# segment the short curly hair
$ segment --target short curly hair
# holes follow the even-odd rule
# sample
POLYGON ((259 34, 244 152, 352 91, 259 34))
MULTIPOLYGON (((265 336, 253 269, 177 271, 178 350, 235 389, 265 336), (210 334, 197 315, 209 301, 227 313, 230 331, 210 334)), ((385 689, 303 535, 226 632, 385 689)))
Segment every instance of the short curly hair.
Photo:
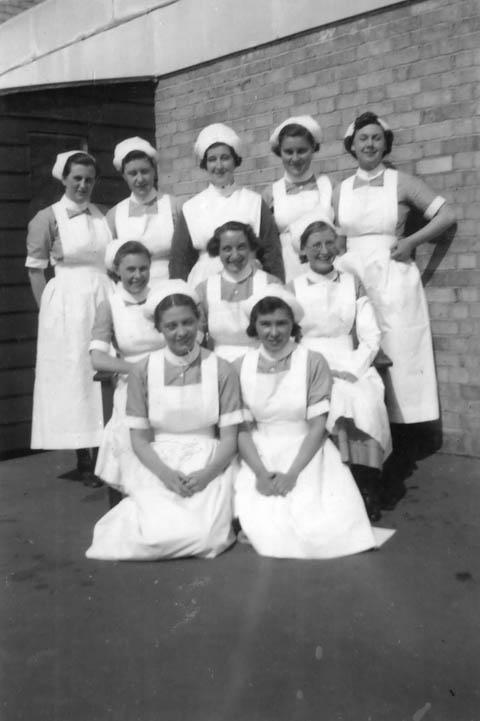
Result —
POLYGON ((354 130, 352 135, 344 138, 344 146, 348 153, 349 153, 356 159, 356 154, 352 149, 352 145, 355 135, 361 128, 371 124, 378 125, 382 130, 384 134, 386 147, 385 148, 384 156, 389 154, 392 148, 394 136, 392 131, 390 129, 385 130, 379 121, 379 116, 373 112, 369 111, 366 111, 356 118, 354 122, 354 130))
POLYGON ((215 257, 219 256, 221 237, 223 233, 230 231, 238 231, 243 232, 247 240, 250 250, 256 253, 260 246, 258 238, 250 225, 239 221, 228 221, 215 229, 214 234, 208 242, 206 247, 208 253, 211 257, 215 257))
POLYGON ((287 312, 292 322, 292 328, 291 335, 297 343, 300 341, 302 334, 301 328, 299 324, 295 322, 293 311, 287 303, 280 298, 272 296, 266 296, 256 303, 253 307, 250 314, 249 324, 246 330, 247 335, 252 338, 258 338, 256 327, 256 323, 259 316, 272 313, 279 309, 283 310, 287 312))

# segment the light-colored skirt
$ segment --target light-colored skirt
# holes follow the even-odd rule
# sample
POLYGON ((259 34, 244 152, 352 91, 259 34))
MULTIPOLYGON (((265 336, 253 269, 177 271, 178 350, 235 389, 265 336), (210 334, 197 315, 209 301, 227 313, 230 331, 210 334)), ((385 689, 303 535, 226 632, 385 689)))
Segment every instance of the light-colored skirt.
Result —
POLYGON ((127 376, 121 375, 118 379, 114 394, 112 415, 105 427, 98 453, 95 470, 95 474, 108 485, 124 493, 122 481, 122 472, 127 468, 133 454, 130 437, 130 431, 125 422, 127 390, 127 376))
POLYGON ((102 270, 88 266, 57 266, 55 277, 48 282, 42 295, 39 318, 35 384, 34 388, 31 448, 38 449, 74 449, 99 446, 103 430, 103 415, 100 383, 94 382, 94 375, 88 351, 96 310, 99 304, 107 298, 112 286, 111 282, 102 270))
MULTIPOLYGON (((190 556, 213 558, 230 546, 234 540, 231 524, 232 520, 232 472, 231 467, 212 481, 205 489, 189 498, 184 498, 171 491, 132 454, 127 474, 123 479, 124 489, 129 495, 99 520, 94 529, 92 544, 85 554, 89 558, 103 560, 146 560, 169 559, 190 556)), ((218 443, 216 439, 199 434, 159 434, 152 445, 159 457, 168 465, 185 473, 204 468, 212 460, 218 443)))

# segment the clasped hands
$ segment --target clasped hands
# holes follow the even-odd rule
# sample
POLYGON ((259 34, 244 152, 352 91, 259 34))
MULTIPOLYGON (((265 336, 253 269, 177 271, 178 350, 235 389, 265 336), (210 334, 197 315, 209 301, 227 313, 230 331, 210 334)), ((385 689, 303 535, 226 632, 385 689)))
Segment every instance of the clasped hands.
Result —
POLYGON ((178 470, 169 469, 167 472, 162 473, 161 480, 168 489, 183 497, 190 497, 203 490, 210 482, 213 479, 206 469, 196 471, 186 474, 178 470))
POLYGON ((285 496, 295 487, 297 480, 297 475, 290 472, 283 473, 276 471, 266 471, 256 476, 256 486, 259 493, 266 496, 285 496))
POLYGON ((412 253, 415 247, 415 246, 410 243, 408 238, 401 238, 396 241, 395 245, 391 249, 390 254, 392 259, 397 261, 406 263, 410 261, 412 257, 412 253))

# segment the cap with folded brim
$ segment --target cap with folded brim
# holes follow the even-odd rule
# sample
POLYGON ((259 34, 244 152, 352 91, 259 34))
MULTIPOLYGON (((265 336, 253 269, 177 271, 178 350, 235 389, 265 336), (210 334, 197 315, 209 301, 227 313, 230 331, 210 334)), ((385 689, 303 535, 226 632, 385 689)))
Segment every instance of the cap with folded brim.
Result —
POLYGON ((304 115, 302 116, 293 116, 288 118, 275 128, 270 137, 269 142, 272 150, 278 149, 280 132, 287 126, 296 124, 304 127, 312 136, 315 142, 319 144, 322 142, 323 136, 321 127, 317 121, 312 117, 308 115, 304 115))
POLYGON ((159 283, 149 294, 143 310, 145 317, 153 319, 156 308, 166 297, 177 294, 185 295, 189 297, 198 305, 199 301, 199 297, 189 284, 180 279, 167 280, 163 283, 159 283))
POLYGON ((58 180, 62 181, 63 177, 63 173, 67 162, 70 157, 77 154, 82 154, 91 157, 93 162, 95 160, 88 153, 82 149, 78 149, 59 153, 56 157, 54 165, 52 169, 52 176, 58 180))
POLYGON ((199 134, 194 145, 194 151, 199 161, 202 161, 207 150, 214 144, 224 144, 232 148, 239 157, 241 157, 242 145, 241 140, 237 133, 227 125, 220 123, 216 123, 205 127, 199 134))
POLYGON ((113 165, 117 171, 121 172, 123 161, 128 154, 135 151, 143 153, 153 160, 155 163, 158 162, 158 155, 157 151, 149 142, 137 136, 135 137, 127 138, 116 145, 114 151, 113 165))
MULTIPOLYGON (((359 130, 359 129, 364 126, 356 124, 358 119, 356 119, 349 125, 346 131, 344 136, 344 140, 354 137, 355 132, 359 130)), ((384 131, 391 131, 391 129, 387 122, 381 118, 375 115, 376 119, 375 122, 381 126, 384 131)), ((364 123, 369 124, 373 122, 372 119, 370 119, 364 123)))
POLYGON ((282 286, 275 284, 269 284, 267 287, 255 293, 246 300, 242 302, 241 307, 248 319, 250 319, 251 313, 257 303, 266 298, 277 298, 285 302, 291 309, 296 323, 300 323, 304 315, 303 308, 294 295, 282 286))

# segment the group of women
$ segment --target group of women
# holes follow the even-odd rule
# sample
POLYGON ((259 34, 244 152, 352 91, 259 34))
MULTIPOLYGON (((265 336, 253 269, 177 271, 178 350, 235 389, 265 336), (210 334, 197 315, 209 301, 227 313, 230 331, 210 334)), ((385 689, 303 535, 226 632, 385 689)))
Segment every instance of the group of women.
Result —
MULTIPOLYGON (((418 244, 434 240, 454 221, 450 209, 423 182, 384 165, 383 158, 391 150, 393 134, 383 119, 368 111, 359 116, 345 133, 344 146, 358 162, 358 171, 334 188, 327 176, 314 174, 311 163, 323 140, 320 126, 311 116, 290 117, 273 131, 269 145, 283 163, 284 175, 262 196, 235 183, 235 170, 242 162, 241 140, 231 128, 217 123, 201 130, 194 152, 209 181, 208 187, 182 205, 156 188, 157 151, 142 138, 129 138, 115 147, 114 166, 123 176, 132 194, 103 216, 90 199, 96 175, 95 158, 81 150, 59 154, 52 173, 66 188, 62 200, 37 214, 29 226, 27 268, 40 310, 32 435, 32 448, 76 448, 79 470, 87 486, 103 481, 124 496, 96 525, 88 557, 109 560, 173 558, 183 556, 214 557, 235 542, 233 519, 238 517, 244 536, 260 554, 279 557, 328 558, 379 547, 388 534, 369 525, 380 517, 381 468, 391 451, 390 423, 417 423, 438 418, 438 402, 427 307, 413 253, 418 244), (113 416, 104 430, 99 385, 93 382, 93 368, 117 374, 113 416), (422 229, 404 238, 406 216, 412 206, 424 213, 426 223, 422 229), (392 362, 383 383, 372 364, 381 347, 392 362), (45 268, 52 263, 56 276, 45 285, 45 268)), ((397 501, 383 484, 383 506, 397 501)))

